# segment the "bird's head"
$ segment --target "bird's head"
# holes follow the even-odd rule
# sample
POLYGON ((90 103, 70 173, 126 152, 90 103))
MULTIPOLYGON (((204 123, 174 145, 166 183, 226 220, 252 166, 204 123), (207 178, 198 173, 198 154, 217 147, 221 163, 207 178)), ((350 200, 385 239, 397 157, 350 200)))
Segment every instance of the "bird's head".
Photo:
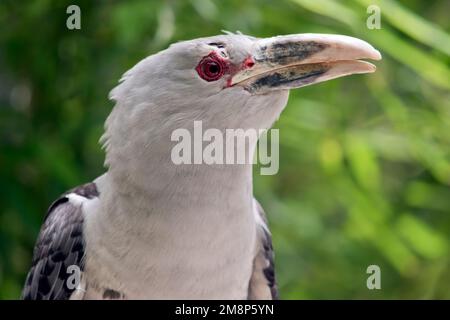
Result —
POLYGON ((141 61, 124 75, 119 85, 109 95, 117 104, 107 122, 106 140, 111 144, 123 145, 132 140, 143 145, 148 145, 157 138, 166 137, 176 128, 192 128, 193 121, 199 120, 203 121, 204 126, 221 129, 232 128, 246 128, 264 129, 269 128, 280 114, 287 102, 289 90, 352 74, 375 72, 375 66, 360 59, 381 60, 381 54, 366 42, 349 36, 318 34, 300 34, 263 38, 256 38, 240 34, 226 34, 217 36, 186 41, 173 44, 168 48, 141 61))
MULTIPOLYGON (((159 110, 165 116, 170 116, 159 120, 169 121, 171 116, 176 119, 199 120, 217 119, 220 123, 227 125, 225 118, 230 118, 229 126, 237 125, 239 121, 233 122, 232 115, 237 118, 250 117, 260 112, 268 114, 273 122, 285 104, 289 90, 352 74, 375 72, 375 66, 360 59, 381 60, 381 54, 366 42, 349 36, 318 34, 297 34, 260 39, 240 34, 227 34, 175 43, 165 50, 143 60, 125 74, 120 85, 111 92, 111 97, 120 104, 131 104, 130 108, 145 103, 151 108, 159 110), (275 104, 277 100, 282 104, 281 108, 275 104)), ((265 126, 262 123, 253 122, 253 125, 265 126)), ((155 116, 155 112, 148 111, 149 116, 155 116)))

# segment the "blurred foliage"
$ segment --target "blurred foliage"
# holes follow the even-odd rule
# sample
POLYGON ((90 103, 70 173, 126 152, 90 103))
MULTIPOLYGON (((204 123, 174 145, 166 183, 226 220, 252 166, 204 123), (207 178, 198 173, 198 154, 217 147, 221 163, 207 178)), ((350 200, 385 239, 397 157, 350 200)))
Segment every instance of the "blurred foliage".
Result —
POLYGON ((287 108, 276 125, 280 130, 280 172, 274 176, 255 175, 255 193, 268 213, 273 233, 278 276, 282 298, 375 298, 450 298, 450 49, 449 22, 450 2, 417 0, 347 0, 218 1, 208 0, 173 1, 23 1, 1 0, 0 8, 0 298, 18 298, 30 262, 32 250, 43 217, 50 203, 63 191, 101 175, 104 155, 98 143, 105 119, 113 106, 106 97, 123 72, 144 57, 165 48, 170 42, 217 34, 222 30, 241 31, 258 37, 305 32, 347 34, 367 40, 380 50, 384 57, 375 74, 349 77, 293 91, 287 108), (72 32, 66 28, 66 7, 76 2, 82 10, 82 30, 72 32), (382 290, 366 289, 366 267, 372 264, 380 265, 382 274, 382 290), (367 5, 376 4, 381 8, 382 27, 379 31, 366 28, 367 5))

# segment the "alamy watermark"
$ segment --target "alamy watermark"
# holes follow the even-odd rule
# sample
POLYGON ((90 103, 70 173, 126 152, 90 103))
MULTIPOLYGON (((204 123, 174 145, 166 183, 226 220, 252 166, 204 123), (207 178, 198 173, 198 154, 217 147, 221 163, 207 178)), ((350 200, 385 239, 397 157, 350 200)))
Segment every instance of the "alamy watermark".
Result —
POLYGON ((196 165, 200 164, 215 165, 254 164, 258 162, 262 165, 260 171, 262 175, 273 175, 277 173, 279 168, 279 133, 278 129, 230 129, 220 130, 216 128, 209 128, 204 131, 202 121, 194 121, 192 131, 185 128, 179 128, 173 131, 171 135, 171 141, 176 142, 171 151, 171 159, 173 163, 177 165, 186 164, 192 164, 196 165))
POLYGON ((369 265, 366 270, 366 273, 371 275, 367 278, 366 285, 369 290, 379 289, 377 290, 381 289, 381 270, 379 266, 377 265, 369 265))
POLYGON ((66 12, 69 15, 66 21, 66 27, 70 30, 80 30, 81 28, 81 10, 79 6, 77 5, 71 5, 67 7, 66 12))
POLYGON ((371 5, 367 7, 367 14, 369 14, 366 21, 366 25, 368 29, 372 30, 377 29, 381 29, 381 10, 379 6, 375 5, 371 5))

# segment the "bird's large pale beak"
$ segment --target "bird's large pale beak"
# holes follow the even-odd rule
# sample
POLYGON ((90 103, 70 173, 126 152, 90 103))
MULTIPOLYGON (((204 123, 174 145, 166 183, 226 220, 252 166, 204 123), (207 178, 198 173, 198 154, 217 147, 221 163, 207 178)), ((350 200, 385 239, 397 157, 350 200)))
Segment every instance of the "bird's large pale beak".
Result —
POLYGON ((235 74, 231 80, 231 85, 243 86, 248 91, 252 93, 263 93, 269 91, 297 88, 316 83, 348 75, 374 72, 377 68, 372 64, 358 59, 366 59, 381 60, 381 54, 365 41, 351 37, 339 35, 317 34, 297 34, 256 40, 253 56, 255 64, 250 68, 244 69, 235 74))

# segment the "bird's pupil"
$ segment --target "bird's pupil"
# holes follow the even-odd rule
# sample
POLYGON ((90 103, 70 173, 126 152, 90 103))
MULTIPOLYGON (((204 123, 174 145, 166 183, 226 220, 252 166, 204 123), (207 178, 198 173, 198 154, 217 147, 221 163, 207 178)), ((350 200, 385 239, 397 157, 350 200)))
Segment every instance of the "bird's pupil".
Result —
POLYGON ((219 72, 219 66, 215 63, 211 63, 210 65, 209 63, 208 70, 211 74, 215 74, 219 72))

